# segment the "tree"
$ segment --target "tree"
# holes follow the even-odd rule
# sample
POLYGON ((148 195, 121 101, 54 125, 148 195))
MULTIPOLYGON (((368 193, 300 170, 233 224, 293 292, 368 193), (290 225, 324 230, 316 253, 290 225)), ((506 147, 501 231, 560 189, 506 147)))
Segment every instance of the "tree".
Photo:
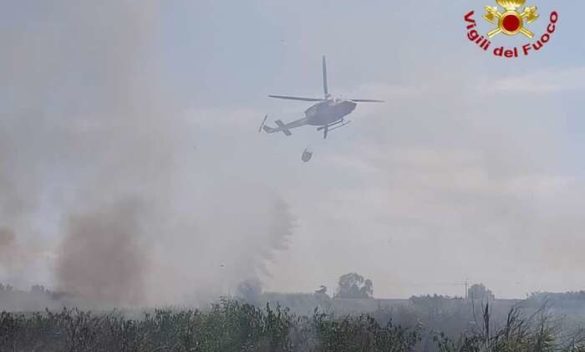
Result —
POLYGON ((370 279, 366 279, 362 276, 356 273, 350 273, 343 275, 339 279, 337 295, 336 293, 335 298, 373 298, 373 283, 370 279))
POLYGON ((42 285, 32 285, 30 292, 32 293, 45 295, 43 294, 49 294, 50 292, 42 285))
POLYGON ((484 285, 480 283, 481 284, 475 284, 468 288, 468 295, 469 299, 475 300, 488 301, 493 301, 495 300, 495 296, 492 292, 491 290, 487 289, 484 285))

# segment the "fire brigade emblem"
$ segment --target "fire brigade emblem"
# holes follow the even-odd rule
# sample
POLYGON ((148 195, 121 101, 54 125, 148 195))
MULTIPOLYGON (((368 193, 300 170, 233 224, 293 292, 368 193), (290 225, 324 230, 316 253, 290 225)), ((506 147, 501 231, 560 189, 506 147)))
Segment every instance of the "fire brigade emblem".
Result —
POLYGON ((501 13, 498 6, 486 6, 486 12, 483 18, 489 22, 498 26, 487 34, 490 39, 500 33, 510 36, 513 36, 521 33, 529 38, 534 38, 534 33, 525 27, 526 24, 530 24, 538 19, 537 6, 524 7, 526 0, 496 0, 497 4, 505 10, 501 13))

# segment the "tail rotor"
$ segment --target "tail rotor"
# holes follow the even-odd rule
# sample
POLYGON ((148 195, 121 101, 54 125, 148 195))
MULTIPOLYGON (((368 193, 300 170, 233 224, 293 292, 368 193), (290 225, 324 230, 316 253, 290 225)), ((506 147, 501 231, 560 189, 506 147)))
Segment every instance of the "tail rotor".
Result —
POLYGON ((268 117, 268 115, 266 115, 263 120, 259 127, 258 132, 259 133, 261 133, 264 127, 268 117))

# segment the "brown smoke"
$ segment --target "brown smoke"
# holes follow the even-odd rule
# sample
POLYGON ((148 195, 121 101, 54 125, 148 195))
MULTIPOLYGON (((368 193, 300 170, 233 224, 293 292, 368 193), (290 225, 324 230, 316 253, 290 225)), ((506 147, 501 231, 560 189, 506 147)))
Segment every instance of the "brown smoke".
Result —
POLYGON ((13 243, 15 239, 15 235, 14 234, 10 229, 6 228, 0 228, 0 250, 9 246, 13 243))
POLYGON ((147 263, 149 255, 141 238, 143 232, 143 222, 140 205, 136 202, 122 202, 94 212, 71 217, 68 228, 68 232, 63 243, 57 265, 57 275, 62 289, 95 303, 134 305, 141 303, 144 297, 144 278, 149 269, 147 263))
POLYGON ((0 227, 0 273, 3 270, 11 272, 13 275, 18 273, 23 267, 23 265, 39 256, 41 253, 37 247, 33 245, 25 246, 17 241, 17 237, 15 233, 11 228, 5 227, 0 227))
POLYGON ((15 235, 11 229, 7 228, 0 228, 0 266, 6 265, 10 265, 14 258, 15 240, 15 235))
POLYGON ((9 87, 10 101, 0 113, 0 227, 7 227, 0 234, 0 264, 17 261, 25 267, 22 272, 9 268, 0 274, 0 279, 27 283, 25 276, 30 275, 37 279, 35 265, 47 268, 48 260, 56 257, 56 282, 45 284, 76 293, 86 299, 109 303, 133 303, 142 297, 144 271, 148 266, 148 258, 140 244, 146 232, 141 230, 145 206, 131 200, 138 193, 145 204, 162 204, 169 192, 170 128, 165 118, 169 111, 162 112, 162 93, 155 62, 144 59, 152 55, 158 14, 157 1, 149 0, 138 3, 106 0, 101 2, 57 0, 47 8, 42 1, 32 1, 40 10, 32 14, 16 0, 10 4, 16 12, 25 11, 24 23, 0 34, 0 40, 8 55, 0 56, 0 89, 9 87))

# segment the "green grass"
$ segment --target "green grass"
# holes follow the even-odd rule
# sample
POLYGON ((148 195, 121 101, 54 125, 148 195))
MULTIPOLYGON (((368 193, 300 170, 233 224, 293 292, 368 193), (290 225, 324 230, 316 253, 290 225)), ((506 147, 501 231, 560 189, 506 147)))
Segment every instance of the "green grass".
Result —
POLYGON ((490 307, 483 307, 477 322, 472 328, 461 330, 456 337, 419 325, 412 327, 402 327, 367 314, 336 317, 315 310, 311 316, 293 314, 286 308, 267 305, 263 308, 228 300, 224 300, 206 310, 157 310, 144 314, 138 318, 131 318, 119 312, 99 313, 67 309, 58 312, 16 313, 0 313, 0 352, 31 351, 59 351, 72 352, 95 351, 152 352, 159 351, 238 352, 254 351, 261 352, 387 352, 428 351, 457 352, 585 352, 585 339, 576 334, 566 336, 542 309, 525 318, 517 309, 510 310, 503 325, 497 328, 490 315, 490 307), (430 335, 434 336, 429 345, 422 337, 430 335))
POLYGON ((280 306, 260 308, 234 301, 223 301, 207 311, 189 310, 183 311, 157 310, 152 313, 146 313, 141 319, 129 319, 116 312, 101 314, 65 309, 57 313, 48 311, 41 313, 25 314, 4 312, 0 316, 0 351, 77 351, 173 351, 232 352, 257 351, 261 352, 300 351, 330 352, 357 351, 411 351, 418 339, 417 332, 387 324, 382 326, 369 316, 349 317, 338 319, 317 312, 311 317, 296 316, 280 306))

